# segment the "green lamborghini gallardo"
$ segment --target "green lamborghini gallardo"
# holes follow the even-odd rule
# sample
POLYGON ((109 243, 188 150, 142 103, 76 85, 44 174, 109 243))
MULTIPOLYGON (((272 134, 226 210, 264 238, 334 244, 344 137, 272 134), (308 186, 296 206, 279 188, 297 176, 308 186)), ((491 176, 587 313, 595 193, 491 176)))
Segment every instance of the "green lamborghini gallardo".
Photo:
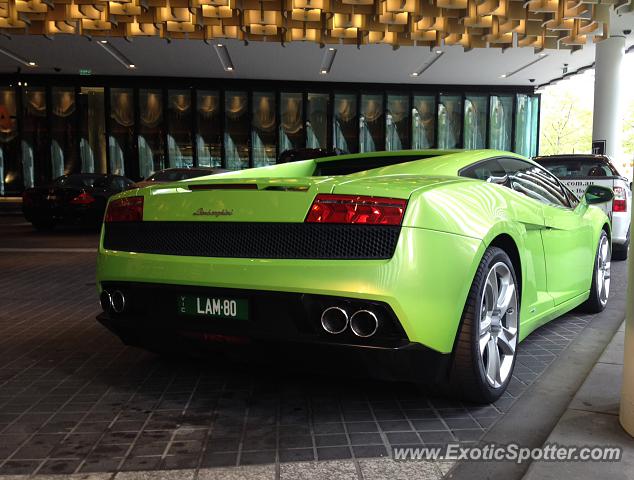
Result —
POLYGON ((580 305, 596 313, 607 305, 610 284, 611 230, 609 218, 593 204, 611 201, 612 191, 593 185, 580 200, 540 165, 512 153, 491 150, 463 151, 430 150, 368 153, 309 160, 235 172, 127 191, 110 199, 101 235, 97 278, 103 312, 98 319, 127 343, 157 351, 213 347, 233 353, 251 349, 270 355, 284 350, 286 362, 299 365, 303 362, 367 372, 376 377, 443 385, 460 397, 486 403, 498 398, 510 382, 519 343, 539 326, 580 305))

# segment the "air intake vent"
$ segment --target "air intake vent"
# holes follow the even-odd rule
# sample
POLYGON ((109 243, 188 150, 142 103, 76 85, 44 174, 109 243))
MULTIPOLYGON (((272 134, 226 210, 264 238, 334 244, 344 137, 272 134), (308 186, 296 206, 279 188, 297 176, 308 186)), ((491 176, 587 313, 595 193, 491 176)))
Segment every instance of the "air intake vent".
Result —
POLYGON ((387 259, 393 257, 400 231, 400 226, 378 225, 357 225, 292 223, 222 222, 175 222, 148 221, 131 223, 104 224, 104 248, 112 250, 168 255, 237 258, 308 259, 387 259))

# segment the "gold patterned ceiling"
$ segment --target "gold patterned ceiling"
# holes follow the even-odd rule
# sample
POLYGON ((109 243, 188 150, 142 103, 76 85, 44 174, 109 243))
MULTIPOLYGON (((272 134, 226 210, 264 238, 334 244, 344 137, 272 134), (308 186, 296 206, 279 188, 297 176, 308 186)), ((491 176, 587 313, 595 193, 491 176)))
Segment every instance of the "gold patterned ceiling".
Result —
POLYGON ((6 34, 112 36, 123 37, 156 36, 169 39, 231 39, 276 42, 308 41, 323 44, 373 44, 438 46, 447 45, 461 45, 466 49, 488 47, 520 47, 577 49, 592 41, 598 41, 607 36, 610 10, 631 10, 632 0, 329 0, 0 0, 0 31, 6 34))

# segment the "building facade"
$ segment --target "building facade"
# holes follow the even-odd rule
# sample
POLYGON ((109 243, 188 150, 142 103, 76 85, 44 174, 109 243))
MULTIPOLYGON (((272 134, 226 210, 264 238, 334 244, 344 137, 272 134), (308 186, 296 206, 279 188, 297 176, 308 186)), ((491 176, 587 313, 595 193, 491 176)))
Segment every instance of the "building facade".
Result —
POLYGON ((326 83, 207 79, 38 75, 5 75, 0 83, 0 196, 19 195, 26 188, 47 183, 64 174, 83 172, 115 173, 138 180, 161 168, 191 166, 218 166, 234 170, 275 164, 282 151, 299 148, 338 149, 352 153, 385 150, 440 148, 495 148, 532 156, 538 152, 539 98, 530 87, 508 87, 326 83))

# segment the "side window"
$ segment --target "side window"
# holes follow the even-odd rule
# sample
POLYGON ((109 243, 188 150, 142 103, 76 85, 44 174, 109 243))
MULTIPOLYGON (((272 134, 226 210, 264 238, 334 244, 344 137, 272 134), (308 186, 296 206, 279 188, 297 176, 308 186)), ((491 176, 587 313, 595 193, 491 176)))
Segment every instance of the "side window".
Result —
POLYGON ((511 158, 504 158, 499 161, 508 176, 511 188, 532 198, 546 204, 559 206, 570 207, 571 205, 563 188, 557 179, 551 173, 544 169, 528 162, 519 159, 511 158))
POLYGON ((504 177, 506 174, 505 170, 499 163, 498 159, 490 159, 475 164, 471 166, 467 167, 460 171, 460 176, 486 181, 492 177, 504 177))

